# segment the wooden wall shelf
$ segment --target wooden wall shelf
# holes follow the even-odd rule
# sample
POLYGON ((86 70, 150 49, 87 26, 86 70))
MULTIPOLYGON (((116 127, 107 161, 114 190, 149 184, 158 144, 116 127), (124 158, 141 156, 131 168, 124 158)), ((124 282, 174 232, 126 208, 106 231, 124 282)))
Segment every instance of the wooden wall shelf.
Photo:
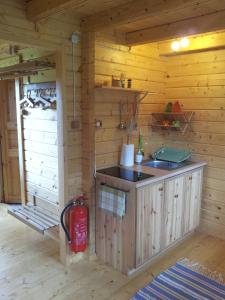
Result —
POLYGON ((26 76, 33 75, 37 74, 37 71, 41 71, 45 70, 54 69, 55 67, 55 63, 50 61, 40 60, 32 60, 34 61, 29 61, 9 66, 3 67, 0 68, 0 77, 1 79, 14 78, 26 76))
POLYGON ((194 112, 184 112, 176 113, 160 112, 158 113, 152 113, 153 121, 151 125, 154 131, 155 130, 170 131, 174 131, 181 132, 182 135, 184 135, 188 129, 192 131, 191 123, 192 117, 193 119, 194 112), (166 126, 162 124, 163 119, 164 120, 168 120, 170 124, 166 126), (178 121, 180 122, 180 126, 176 126, 171 123, 174 121, 178 121))
POLYGON ((155 94, 155 93, 142 90, 135 89, 131 88, 113 87, 105 86, 98 86, 100 87, 96 87, 95 89, 100 90, 117 91, 125 92, 130 93, 146 94, 151 95, 155 94))

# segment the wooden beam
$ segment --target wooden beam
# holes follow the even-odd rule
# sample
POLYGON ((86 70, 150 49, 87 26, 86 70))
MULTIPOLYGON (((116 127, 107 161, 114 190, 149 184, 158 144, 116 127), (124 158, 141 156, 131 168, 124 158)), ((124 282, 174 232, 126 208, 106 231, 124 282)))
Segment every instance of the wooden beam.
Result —
POLYGON ((209 14, 203 16, 195 17, 191 18, 160 26, 149 28, 128 33, 126 35, 127 45, 134 45, 147 43, 160 41, 174 38, 193 35, 218 30, 225 29, 225 9, 217 12, 209 14))
MULTIPOLYGON (((2 153, 2 148, 0 151, 0 203, 3 202, 4 202, 4 188, 3 181, 4 183, 3 178, 3 168, 2 153)), ((1 149, 2 147, 2 142, 1 144, 1 149)), ((1 138, 2 140, 2 137, 1 138)))
POLYGON ((23 117, 21 113, 20 107, 21 93, 21 83, 20 79, 16 79, 15 81, 16 101, 16 105, 17 123, 17 127, 18 143, 19 163, 20 182, 21 192, 21 200, 23 205, 26 205, 27 201, 26 196, 26 185, 25 166, 24 147, 23 127, 23 117))
POLYGON ((33 73, 39 70, 44 70, 48 69, 55 68, 55 63, 52 63, 46 60, 47 61, 41 60, 33 60, 35 61, 30 61, 22 63, 20 63, 10 66, 8 66, 0 68, 0 75, 6 73, 9 75, 9 73, 15 73, 19 76, 21 72, 22 76, 24 76, 23 73, 29 72, 33 73))
POLYGON ((6 81, 0 81, 0 104, 1 108, 0 115, 0 125, 1 145, 1 158, 3 163, 2 167, 3 183, 3 199, 6 203, 9 199, 9 187, 8 189, 9 184, 8 180, 9 176, 9 171, 7 166, 9 161, 8 156, 9 145, 8 144, 9 139, 8 138, 8 131, 6 130, 7 118, 7 111, 8 91, 8 82, 6 81))
POLYGON ((153 1, 145 0, 139 0, 126 3, 113 9, 107 10, 91 16, 82 19, 81 24, 82 29, 86 31, 98 31, 104 29, 109 29, 121 25, 128 24, 132 22, 149 18, 154 17, 158 14, 165 15, 165 23, 167 14, 168 13, 174 10, 188 8, 192 7, 193 11, 202 3, 206 2, 206 0, 201 0, 197 1, 193 0, 151 0, 153 1))
POLYGON ((189 37, 190 44, 187 48, 183 48, 178 51, 179 52, 174 52, 171 48, 171 44, 172 40, 169 40, 158 43, 158 46, 160 55, 165 56, 172 56, 185 54, 197 52, 210 51, 214 50, 225 49, 225 31, 217 31, 217 32, 201 35, 193 36, 189 37))
POLYGON ((87 1, 77 0, 47 0, 49 1, 43 0, 30 0, 27 4, 27 15, 28 19, 32 21, 36 21, 41 19, 46 18, 53 14, 60 13, 61 13, 67 9, 72 7, 75 8, 81 6, 85 2, 87 1))
MULTIPOLYGON (((46 50, 53 50, 60 49, 61 46, 62 48, 62 42, 64 46, 66 46, 70 45, 70 41, 68 41, 58 36, 54 38, 50 38, 50 34, 44 35, 40 35, 40 32, 33 30, 28 30, 19 28, 21 27, 12 26, 12 24, 8 20, 6 17, 6 24, 3 24, 3 22, 1 22, 0 27, 0 39, 10 43, 17 44, 30 47, 34 47, 43 48, 46 50)), ((29 28, 31 28, 35 25, 27 21, 27 25, 25 25, 29 28)), ((25 19, 24 17, 24 22, 26 22, 25 19)))
POLYGON ((15 54, 15 47, 10 46, 12 45, 6 44, 0 44, 0 58, 8 57, 14 54, 15 54))
POLYGON ((92 31, 91 33, 86 32, 82 34, 81 44, 82 50, 82 127, 83 131, 82 138, 82 186, 83 192, 87 195, 88 199, 89 211, 89 255, 93 255, 95 252, 95 183, 94 179, 95 165, 95 138, 94 115, 95 108, 94 99, 95 95, 94 91, 95 83, 95 35, 92 31))
MULTIPOLYGON (((58 152, 58 171, 59 169, 58 178, 58 196, 60 200, 59 207, 61 212, 68 202, 68 191, 65 187, 68 180, 68 166, 66 156, 68 155, 67 152, 66 142, 68 138, 67 133, 68 135, 66 123, 67 118, 66 107, 66 101, 63 101, 66 99, 65 82, 65 59, 66 55, 65 53, 65 49, 56 53, 56 82, 57 104, 57 130, 58 152)), ((65 265, 69 264, 69 251, 67 242, 64 231, 60 225, 59 231, 60 245, 60 256, 61 262, 65 264, 65 265)))

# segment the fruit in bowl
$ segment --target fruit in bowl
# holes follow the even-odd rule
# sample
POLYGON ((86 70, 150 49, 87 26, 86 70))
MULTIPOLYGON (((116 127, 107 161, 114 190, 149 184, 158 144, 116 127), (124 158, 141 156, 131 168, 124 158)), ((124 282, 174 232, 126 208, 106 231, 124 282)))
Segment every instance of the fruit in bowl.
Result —
POLYGON ((172 126, 176 128, 180 128, 180 124, 181 125, 179 120, 175 120, 172 122, 172 126))
POLYGON ((169 120, 162 120, 161 123, 162 126, 166 128, 169 128, 171 125, 169 120))

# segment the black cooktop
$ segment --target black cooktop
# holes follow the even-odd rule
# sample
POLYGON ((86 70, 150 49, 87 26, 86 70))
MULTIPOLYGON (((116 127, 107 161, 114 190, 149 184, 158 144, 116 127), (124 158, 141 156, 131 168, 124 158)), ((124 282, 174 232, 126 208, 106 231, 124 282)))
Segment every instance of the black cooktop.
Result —
POLYGON ((122 179, 134 182, 140 181, 149 178, 154 177, 154 175, 147 174, 145 173, 139 172, 132 170, 125 169, 121 167, 117 166, 113 167, 112 167, 96 171, 99 173, 104 174, 122 179))

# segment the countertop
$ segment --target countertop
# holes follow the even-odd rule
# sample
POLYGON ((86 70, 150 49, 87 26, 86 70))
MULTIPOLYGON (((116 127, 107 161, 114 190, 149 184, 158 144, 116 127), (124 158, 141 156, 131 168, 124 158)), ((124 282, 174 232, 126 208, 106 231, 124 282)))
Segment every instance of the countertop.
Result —
POLYGON ((184 173, 189 172, 193 170, 204 166, 208 164, 204 161, 190 161, 192 162, 185 166, 178 169, 172 170, 164 170, 156 168, 139 165, 135 164, 134 166, 130 167, 122 167, 125 169, 134 170, 140 172, 146 173, 147 174, 154 175, 154 177, 149 178, 136 182, 132 182, 122 179, 104 174, 98 173, 98 171, 96 171, 96 175, 102 177, 118 180, 121 182, 125 182, 133 185, 137 188, 141 187, 148 184, 154 183, 158 181, 164 180, 184 173))

